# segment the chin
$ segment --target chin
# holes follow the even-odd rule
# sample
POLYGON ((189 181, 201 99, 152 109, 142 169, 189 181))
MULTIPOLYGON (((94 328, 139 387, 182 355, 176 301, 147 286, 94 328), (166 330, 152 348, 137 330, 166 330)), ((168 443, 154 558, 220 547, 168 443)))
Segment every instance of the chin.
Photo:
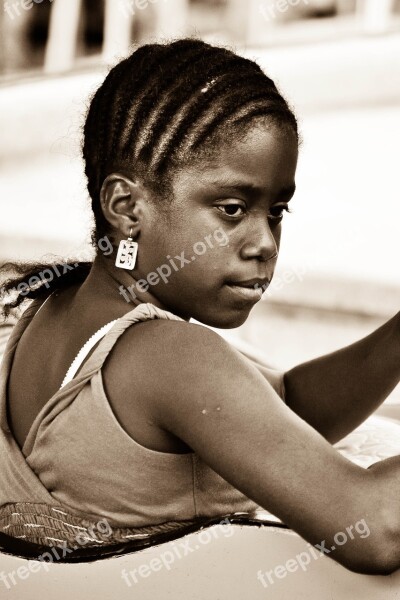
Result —
POLYGON ((220 329, 229 329, 236 328, 244 324, 248 317, 250 312, 253 307, 246 310, 226 312, 225 314, 220 314, 223 312, 216 314, 204 316, 193 316, 196 320, 208 326, 220 329))

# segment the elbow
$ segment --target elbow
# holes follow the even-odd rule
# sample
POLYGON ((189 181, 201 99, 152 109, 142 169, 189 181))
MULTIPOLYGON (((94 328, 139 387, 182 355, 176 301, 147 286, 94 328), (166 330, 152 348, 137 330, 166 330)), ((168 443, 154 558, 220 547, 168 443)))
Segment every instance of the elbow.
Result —
POLYGON ((390 575, 400 569, 400 532, 397 532, 397 535, 393 535, 391 530, 388 534, 383 536, 383 540, 375 550, 373 560, 373 564, 374 574, 381 575, 390 575))
POLYGON ((394 573, 400 569, 400 536, 395 542, 391 535, 386 536, 383 533, 379 540, 375 535, 373 542, 366 547, 360 547, 350 555, 344 556, 340 562, 344 567, 357 574, 386 576, 394 573))
POLYGON ((350 571, 358 574, 369 575, 386 576, 391 575, 400 569, 400 563, 391 556, 382 556, 377 553, 374 557, 351 559, 342 562, 343 566, 350 571))
POLYGON ((371 479, 375 470, 371 468, 363 474, 367 477, 368 489, 371 497, 368 501, 368 505, 363 507, 368 523, 363 529, 362 535, 351 543, 342 546, 343 554, 339 562, 350 571, 361 574, 386 576, 391 575, 400 569, 400 518, 391 494, 383 495, 381 486, 378 490, 378 495, 375 494, 375 488, 371 479))
POLYGON ((398 561, 394 561, 390 558, 385 559, 375 566, 375 571, 373 574, 384 576, 391 575, 396 572, 400 569, 400 564, 398 561))

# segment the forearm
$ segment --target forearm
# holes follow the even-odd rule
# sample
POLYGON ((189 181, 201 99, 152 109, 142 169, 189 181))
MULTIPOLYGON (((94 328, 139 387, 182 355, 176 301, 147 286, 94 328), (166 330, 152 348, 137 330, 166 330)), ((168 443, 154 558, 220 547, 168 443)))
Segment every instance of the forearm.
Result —
POLYGON ((286 400, 288 406, 332 443, 336 442, 360 424, 384 401, 400 380, 400 312, 397 315, 371 334, 359 341, 347 347, 297 366, 286 373, 284 377, 286 400))

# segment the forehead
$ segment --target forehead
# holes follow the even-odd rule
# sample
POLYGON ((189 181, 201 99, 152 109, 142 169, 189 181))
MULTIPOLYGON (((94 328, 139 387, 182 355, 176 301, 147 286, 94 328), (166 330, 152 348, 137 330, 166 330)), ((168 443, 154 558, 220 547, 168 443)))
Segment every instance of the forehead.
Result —
POLYGON ((269 126, 254 127, 244 136, 237 140, 230 138, 224 139, 211 159, 200 161, 191 167, 181 170, 175 181, 178 185, 200 185, 220 187, 229 186, 235 183, 276 193, 283 189, 288 189, 294 186, 298 155, 298 144, 295 134, 289 129, 283 129, 271 123, 269 126))

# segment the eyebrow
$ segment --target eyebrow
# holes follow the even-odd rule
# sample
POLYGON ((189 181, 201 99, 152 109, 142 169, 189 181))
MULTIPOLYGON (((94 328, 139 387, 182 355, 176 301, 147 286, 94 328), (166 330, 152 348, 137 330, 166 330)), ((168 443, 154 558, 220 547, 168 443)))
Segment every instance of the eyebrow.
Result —
MULTIPOLYGON (((229 183, 223 183, 222 181, 214 180, 209 182, 210 184, 221 189, 228 191, 236 190, 240 191, 245 194, 252 196, 258 195, 266 191, 266 189, 255 185, 251 183, 245 184, 241 181, 232 181, 229 183)), ((289 202, 296 190, 296 185, 295 183, 287 187, 281 188, 278 194, 279 197, 288 198, 285 201, 289 202)))

